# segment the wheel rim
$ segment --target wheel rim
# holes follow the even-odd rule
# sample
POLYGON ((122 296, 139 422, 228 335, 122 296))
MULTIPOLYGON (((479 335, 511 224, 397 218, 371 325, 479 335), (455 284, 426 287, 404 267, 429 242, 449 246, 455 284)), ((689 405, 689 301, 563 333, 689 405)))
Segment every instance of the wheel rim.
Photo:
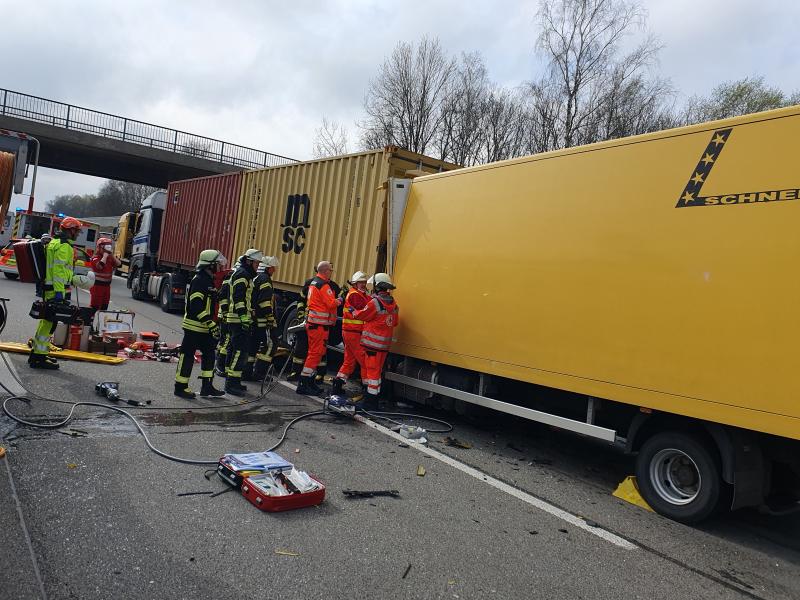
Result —
POLYGON ((285 331, 285 341, 288 347, 293 347, 296 341, 297 333, 293 332, 289 332, 289 328, 299 325, 300 321, 297 317, 290 319, 286 326, 285 331))
POLYGON ((695 500, 699 494, 702 486, 702 477, 696 464, 690 456, 681 450, 670 448, 661 450, 653 456, 650 462, 650 480, 660 498, 674 505, 686 505, 695 500))

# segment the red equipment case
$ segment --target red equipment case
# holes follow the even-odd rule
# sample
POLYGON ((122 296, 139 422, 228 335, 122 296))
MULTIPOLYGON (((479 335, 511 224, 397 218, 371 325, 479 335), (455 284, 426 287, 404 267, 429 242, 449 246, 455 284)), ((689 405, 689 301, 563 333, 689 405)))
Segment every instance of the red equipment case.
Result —
POLYGON ((264 493, 258 484, 257 476, 253 476, 255 483, 249 477, 245 477, 241 487, 241 493, 249 502, 262 511, 273 512, 278 512, 313 506, 322 503, 325 497, 325 486, 314 477, 310 477, 321 486, 319 489, 304 493, 299 493, 282 496, 272 496, 264 493))
POLYGON ((33 283, 44 280, 46 273, 46 263, 45 248, 40 240, 23 240, 14 243, 13 246, 17 268, 21 281, 27 283, 33 283))

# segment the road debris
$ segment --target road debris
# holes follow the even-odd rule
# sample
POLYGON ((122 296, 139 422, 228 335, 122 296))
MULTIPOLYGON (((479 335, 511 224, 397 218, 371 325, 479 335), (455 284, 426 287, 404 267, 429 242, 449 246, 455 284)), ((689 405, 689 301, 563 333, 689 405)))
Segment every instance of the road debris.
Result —
POLYGON ((287 556, 296 557, 300 556, 300 554, 296 552, 285 550, 276 549, 274 552, 276 555, 287 556))
POLYGON ((405 579, 410 571, 412 567, 412 565, 413 564, 409 563, 402 577, 402 579, 405 579))
POLYGON ((357 490, 345 489, 341 492, 349 499, 353 499, 370 498, 378 496, 382 496, 399 497, 399 490, 371 490, 367 491, 357 490))
POLYGON ((445 444, 449 446, 465 449, 471 449, 472 445, 466 442, 464 442, 454 437, 446 436, 444 439, 445 444))
POLYGON ((416 473, 418 476, 423 477, 425 476, 426 472, 426 471, 424 467, 425 466, 419 465, 418 466, 416 473))

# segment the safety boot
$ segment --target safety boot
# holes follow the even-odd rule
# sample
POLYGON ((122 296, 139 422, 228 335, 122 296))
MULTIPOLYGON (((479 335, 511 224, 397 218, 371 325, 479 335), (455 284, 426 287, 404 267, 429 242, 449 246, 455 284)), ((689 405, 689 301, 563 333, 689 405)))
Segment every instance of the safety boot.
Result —
POLYGON ((319 395, 323 390, 317 386, 313 380, 313 376, 301 376, 296 391, 297 394, 315 396, 319 395))
POLYGON ((55 359, 51 359, 46 355, 35 354, 31 353, 29 356, 28 363, 30 368, 50 370, 57 370, 61 367, 55 359))
POLYGON ((253 369, 253 380, 258 382, 262 381, 266 378, 268 370, 270 363, 262 360, 257 360, 253 369))
POLYGON ((232 377, 227 377, 225 385, 225 392, 235 396, 239 396, 240 397, 245 395, 247 390, 246 386, 242 385, 240 378, 232 377))
POLYGON ((196 394, 184 383, 175 382, 174 391, 174 395, 182 398, 189 399, 196 399, 196 394))
POLYGON ((214 387, 213 382, 213 378, 201 378, 202 383, 201 387, 200 396, 213 397, 220 397, 225 395, 225 392, 214 387))
POLYGON ((335 377, 332 382, 331 395, 338 395, 342 396, 345 395, 343 388, 346 383, 345 380, 338 377, 335 377))

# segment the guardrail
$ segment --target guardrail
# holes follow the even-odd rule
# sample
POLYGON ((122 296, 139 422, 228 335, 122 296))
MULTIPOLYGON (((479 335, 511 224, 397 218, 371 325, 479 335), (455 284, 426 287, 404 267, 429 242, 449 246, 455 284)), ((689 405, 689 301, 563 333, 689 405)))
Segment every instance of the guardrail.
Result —
POLYGON ((294 163, 294 159, 210 138, 163 127, 127 118, 0 88, 0 114, 24 119, 76 131, 89 133, 103 137, 201 158, 241 168, 252 169, 294 163))

